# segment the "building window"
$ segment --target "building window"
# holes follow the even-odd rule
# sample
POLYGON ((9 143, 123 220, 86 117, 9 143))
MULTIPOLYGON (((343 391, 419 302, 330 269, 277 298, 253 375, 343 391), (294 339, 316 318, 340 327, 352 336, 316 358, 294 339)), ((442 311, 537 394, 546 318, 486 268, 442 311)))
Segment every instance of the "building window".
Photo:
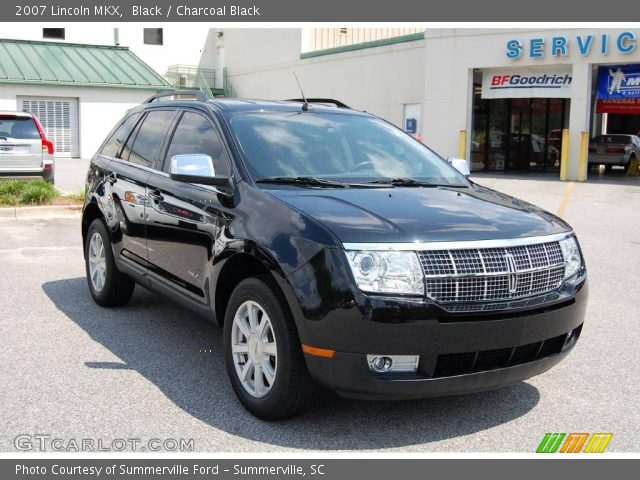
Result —
POLYGON ((163 28, 144 28, 144 44, 151 45, 163 45, 163 28))
POLYGON ((43 28, 43 38, 46 39, 57 39, 64 40, 65 38, 65 29, 63 28, 43 28))

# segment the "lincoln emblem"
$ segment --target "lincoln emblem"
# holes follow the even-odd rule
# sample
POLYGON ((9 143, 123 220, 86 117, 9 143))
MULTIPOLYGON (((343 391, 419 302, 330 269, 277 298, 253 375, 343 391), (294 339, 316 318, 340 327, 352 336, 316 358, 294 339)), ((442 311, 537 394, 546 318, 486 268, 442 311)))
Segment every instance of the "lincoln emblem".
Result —
POLYGON ((508 290, 510 294, 516 293, 517 288, 518 278, 516 265, 515 260, 512 254, 506 252, 505 258, 509 275, 508 278, 508 290))

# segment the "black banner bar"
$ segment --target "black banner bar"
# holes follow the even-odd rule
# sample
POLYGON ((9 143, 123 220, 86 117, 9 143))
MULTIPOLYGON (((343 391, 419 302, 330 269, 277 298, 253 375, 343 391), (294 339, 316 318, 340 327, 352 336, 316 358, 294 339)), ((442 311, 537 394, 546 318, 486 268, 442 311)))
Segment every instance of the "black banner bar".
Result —
POLYGON ((303 0, 141 0, 137 1, 109 0, 6 0, 0 3, 0 22, 77 22, 98 21, 121 22, 361 22, 576 22, 584 21, 597 22, 630 22, 637 14, 637 0, 608 0, 605 6, 592 0, 574 1, 540 0, 521 2, 514 0, 451 1, 421 0, 319 0, 315 1, 303 0))
POLYGON ((536 459, 321 459, 243 460, 173 459, 125 460, 116 458, 91 460, 83 459, 0 460, 0 476, 3 480, 26 479, 104 479, 191 479, 197 480, 212 479, 318 479, 323 480, 346 479, 388 480, 393 479, 411 480, 473 478, 508 478, 521 480, 560 479, 578 478, 582 480, 610 478, 634 478, 640 466, 640 459, 617 460, 600 458, 584 459, 536 459))

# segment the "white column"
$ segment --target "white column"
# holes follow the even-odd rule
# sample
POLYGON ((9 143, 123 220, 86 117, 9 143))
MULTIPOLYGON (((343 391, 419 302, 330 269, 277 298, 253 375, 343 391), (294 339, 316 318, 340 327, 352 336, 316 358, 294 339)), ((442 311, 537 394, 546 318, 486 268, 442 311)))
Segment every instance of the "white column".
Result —
POLYGON ((474 89, 473 78, 474 80, 474 72, 472 68, 468 69, 467 94, 466 121, 466 129, 467 133, 466 142, 466 159, 470 170, 471 168, 471 145, 473 132, 472 128, 473 122, 473 111, 474 89))
POLYGON ((592 64, 579 62, 573 64, 571 92, 571 100, 569 120, 569 129, 570 133, 569 144, 569 157, 568 180, 578 180, 580 172, 581 131, 590 131, 590 126, 592 75, 592 64))

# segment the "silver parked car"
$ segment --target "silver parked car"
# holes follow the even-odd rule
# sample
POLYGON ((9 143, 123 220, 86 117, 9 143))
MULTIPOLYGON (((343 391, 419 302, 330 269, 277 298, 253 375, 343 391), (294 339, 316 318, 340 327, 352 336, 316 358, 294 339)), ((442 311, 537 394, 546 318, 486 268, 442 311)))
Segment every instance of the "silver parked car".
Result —
POLYGON ((16 177, 29 176, 40 176, 53 183, 55 174, 54 149, 53 144, 47 139, 44 131, 38 119, 29 112, 0 111, 0 175, 16 177))
POLYGON ((588 163, 590 167, 596 165, 604 164, 608 172, 615 165, 623 166, 628 169, 633 159, 640 159, 640 139, 637 135, 617 134, 607 134, 595 136, 590 142, 588 163))

